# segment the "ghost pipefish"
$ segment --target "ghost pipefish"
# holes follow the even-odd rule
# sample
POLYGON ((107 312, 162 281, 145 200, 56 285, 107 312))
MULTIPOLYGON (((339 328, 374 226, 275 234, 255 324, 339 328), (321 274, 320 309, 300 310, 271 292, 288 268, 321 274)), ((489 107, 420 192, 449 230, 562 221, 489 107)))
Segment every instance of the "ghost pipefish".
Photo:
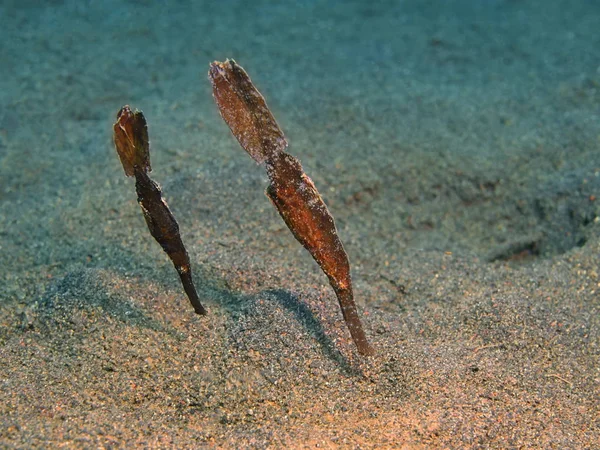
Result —
POLYGON ((326 275, 337 297, 346 324, 359 352, 364 355, 372 355, 375 351, 368 341, 362 326, 353 297, 349 260, 337 233, 334 220, 311 179, 304 173, 300 161, 284 151, 289 144, 266 104, 265 100, 242 67, 232 59, 224 62, 214 62, 210 65, 209 76, 213 89, 213 96, 221 115, 244 150, 258 163, 265 163, 270 184, 265 192, 296 239, 307 249, 326 275))
POLYGON ((193 282, 189 257, 180 236, 178 224, 162 196, 160 186, 150 178, 148 174, 151 170, 149 151, 149 143, 147 125, 144 115, 141 111, 132 112, 127 104, 117 113, 117 120, 113 127, 115 146, 127 177, 134 176, 136 180, 135 185, 139 204, 150 232, 172 261, 179 275, 185 291, 196 313, 202 315, 206 315, 206 310, 201 304, 193 282))

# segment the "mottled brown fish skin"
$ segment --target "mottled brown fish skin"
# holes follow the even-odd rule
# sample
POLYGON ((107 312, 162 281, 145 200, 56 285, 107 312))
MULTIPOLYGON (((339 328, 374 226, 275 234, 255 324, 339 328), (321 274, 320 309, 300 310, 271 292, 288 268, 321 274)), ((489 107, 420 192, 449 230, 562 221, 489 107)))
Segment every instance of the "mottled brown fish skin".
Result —
POLYGON ((167 204, 162 197, 160 188, 145 172, 137 170, 135 172, 138 201, 143 212, 146 223, 151 234, 171 259, 179 275, 186 293, 196 313, 206 315, 206 310, 201 304, 193 283, 191 273, 191 266, 188 254, 180 236, 179 227, 167 204))
POLYGON ((359 317, 353 297, 349 262, 346 253, 338 236, 333 219, 312 181, 303 171, 299 161, 285 152, 287 142, 284 135, 267 106, 264 98, 256 88, 245 71, 234 60, 227 60, 223 63, 213 62, 210 66, 209 75, 213 88, 213 95, 221 115, 242 147, 259 163, 265 163, 271 183, 267 190, 268 196, 295 237, 311 254, 328 277, 338 299, 346 323, 359 352, 364 355, 371 355, 375 352, 368 342, 359 317))
POLYGON ((150 233, 167 254, 173 263, 179 275, 185 291, 194 309, 197 314, 205 315, 206 311, 200 301, 192 279, 190 260, 179 233, 179 227, 167 204, 164 200, 159 186, 146 174, 150 170, 149 141, 146 121, 141 111, 132 112, 130 107, 126 105, 118 112, 117 121, 113 126, 115 147, 127 176, 135 176, 138 200, 150 233))
POLYGON ((274 155, 284 150, 288 144, 284 135, 270 111, 264 98, 254 86, 246 72, 233 60, 227 60, 223 63, 214 62, 210 65, 209 78, 213 87, 213 96, 218 106, 221 115, 240 144, 257 163, 262 163, 274 155))
POLYGON ((147 125, 144 115, 141 111, 132 112, 129 106, 126 105, 120 109, 117 115, 117 120, 113 127, 115 147, 127 176, 134 176, 134 168, 136 167, 141 170, 146 171, 151 171, 149 155, 149 143, 147 125))
POLYGON ((327 276, 337 296, 345 322, 360 353, 364 355, 374 355, 374 350, 368 342, 361 323, 353 297, 349 260, 337 233, 334 220, 312 181, 303 171, 299 161, 287 153, 283 153, 267 162, 267 170, 271 183, 267 189, 266 193, 295 237, 310 253, 327 276))

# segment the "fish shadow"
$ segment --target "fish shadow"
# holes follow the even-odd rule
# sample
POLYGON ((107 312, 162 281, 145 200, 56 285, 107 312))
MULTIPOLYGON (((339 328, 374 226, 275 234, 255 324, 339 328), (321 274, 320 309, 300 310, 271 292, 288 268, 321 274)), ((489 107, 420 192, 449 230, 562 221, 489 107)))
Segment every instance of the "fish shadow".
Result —
POLYGON ((320 346, 323 353, 326 357, 339 365, 342 370, 349 374, 353 374, 357 371, 352 365, 346 356, 342 354, 336 346, 334 342, 326 333, 321 322, 310 309, 306 304, 301 301, 297 296, 288 291, 281 289, 270 289, 263 292, 277 301, 283 308, 292 313, 297 321, 304 326, 317 341, 320 346))

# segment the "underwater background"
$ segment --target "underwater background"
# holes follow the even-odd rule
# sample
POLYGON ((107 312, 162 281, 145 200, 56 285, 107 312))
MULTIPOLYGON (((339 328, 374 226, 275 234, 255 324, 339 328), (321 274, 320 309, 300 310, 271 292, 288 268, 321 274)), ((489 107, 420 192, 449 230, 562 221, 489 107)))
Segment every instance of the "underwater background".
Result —
POLYGON ((253 2, 231 1, 1 1, 0 14, 0 446, 9 448, 90 447, 256 448, 305 447, 378 448, 592 448, 600 439, 600 3, 592 0, 446 0, 253 2), (300 160, 330 209, 351 262, 356 302, 378 355, 363 359, 355 350, 326 277, 285 226, 263 192, 269 182, 265 173, 240 147, 217 112, 207 75, 209 63, 230 58, 242 65, 263 95, 290 143, 289 152, 300 160), (112 143, 112 124, 124 104, 142 110, 148 122, 153 174, 178 222, 208 317, 195 316, 169 260, 147 231, 131 179, 126 178, 112 143))

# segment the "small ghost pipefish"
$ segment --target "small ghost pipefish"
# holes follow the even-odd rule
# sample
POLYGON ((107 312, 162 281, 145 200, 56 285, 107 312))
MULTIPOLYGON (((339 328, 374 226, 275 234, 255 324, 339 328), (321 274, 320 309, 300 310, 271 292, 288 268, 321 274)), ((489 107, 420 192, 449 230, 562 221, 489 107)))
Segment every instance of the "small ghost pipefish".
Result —
POLYGON ((202 315, 206 315, 206 310, 201 304, 193 282, 189 257, 180 236, 178 224, 162 196, 160 186, 147 175, 151 170, 149 151, 149 143, 147 125, 144 115, 141 111, 132 112, 127 104, 117 113, 117 120, 113 127, 115 146, 127 177, 134 176, 136 180, 135 185, 139 204, 150 232, 172 261, 179 275, 185 291, 196 313, 202 315))
POLYGON ((288 145, 286 138, 266 104, 265 99, 256 88, 243 68, 233 60, 214 62, 210 65, 209 76, 213 89, 213 96, 221 115, 244 150, 258 163, 265 163, 270 184, 265 192, 296 239, 307 249, 326 275, 337 297, 345 321, 359 352, 364 355, 374 355, 374 350, 368 341, 361 323, 353 297, 349 260, 337 233, 334 220, 312 181, 304 172, 298 159, 285 152, 288 145))

